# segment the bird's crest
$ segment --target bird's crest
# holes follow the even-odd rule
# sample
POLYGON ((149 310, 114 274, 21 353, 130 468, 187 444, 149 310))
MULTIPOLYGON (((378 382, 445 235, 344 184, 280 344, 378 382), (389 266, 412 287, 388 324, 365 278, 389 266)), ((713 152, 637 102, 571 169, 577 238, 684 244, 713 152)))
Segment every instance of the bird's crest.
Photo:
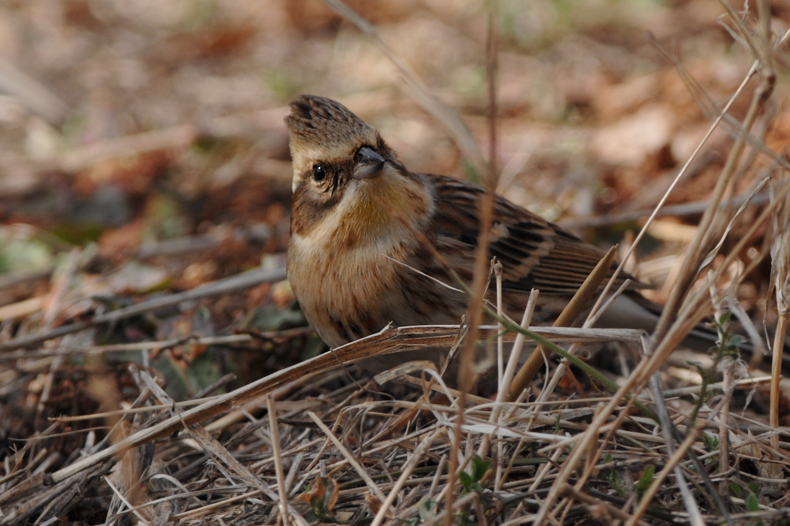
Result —
POLYGON ((364 122, 343 105, 331 99, 312 95, 302 95, 290 104, 291 112, 285 119, 291 134, 292 143, 333 149, 338 147, 357 146, 361 143, 370 143, 375 144, 377 137, 377 132, 372 126, 364 122))

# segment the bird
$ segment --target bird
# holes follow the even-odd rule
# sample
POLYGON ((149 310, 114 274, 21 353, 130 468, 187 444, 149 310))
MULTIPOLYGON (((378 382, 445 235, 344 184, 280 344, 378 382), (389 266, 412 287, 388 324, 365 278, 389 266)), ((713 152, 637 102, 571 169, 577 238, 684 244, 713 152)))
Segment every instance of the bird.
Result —
MULTIPOLYGON (((377 130, 334 99, 303 94, 290 103, 290 114, 285 117, 293 166, 291 224, 286 274, 307 321, 331 349, 393 326, 458 324, 468 307, 468 296, 458 288, 455 278, 471 284, 481 225, 478 211, 486 190, 477 184, 447 176, 415 172, 407 168, 377 130)), ((488 255, 501 263, 504 312, 519 320, 532 288, 541 291, 533 319, 538 325, 553 322, 604 254, 602 250, 496 194, 489 236, 488 255)), ((645 285, 624 272, 616 280, 615 287, 630 280, 625 293, 617 298, 599 322, 604 327, 654 329, 658 310, 637 292, 645 285)), ((370 368, 375 372, 397 364, 397 355, 392 355, 370 368)))

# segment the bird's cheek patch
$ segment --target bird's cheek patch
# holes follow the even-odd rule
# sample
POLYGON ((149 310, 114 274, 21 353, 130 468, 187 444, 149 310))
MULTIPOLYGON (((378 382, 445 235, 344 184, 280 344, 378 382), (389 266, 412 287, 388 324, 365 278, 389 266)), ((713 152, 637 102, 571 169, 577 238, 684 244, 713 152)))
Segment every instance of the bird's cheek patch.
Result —
POLYGON ((308 234, 321 223, 324 218, 336 207, 342 196, 343 192, 318 194, 309 187, 311 183, 309 179, 304 178, 294 190, 291 220, 291 229, 293 233, 303 236, 308 234))

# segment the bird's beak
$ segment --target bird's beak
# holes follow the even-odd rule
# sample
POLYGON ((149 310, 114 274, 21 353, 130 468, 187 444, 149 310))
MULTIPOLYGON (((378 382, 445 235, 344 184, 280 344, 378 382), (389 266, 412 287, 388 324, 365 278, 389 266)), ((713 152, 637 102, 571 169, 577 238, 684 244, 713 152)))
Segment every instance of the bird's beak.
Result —
POLYGON ((361 147, 358 151, 355 157, 355 167, 352 175, 356 180, 374 178, 382 173, 386 160, 379 154, 373 150, 367 147, 361 147))

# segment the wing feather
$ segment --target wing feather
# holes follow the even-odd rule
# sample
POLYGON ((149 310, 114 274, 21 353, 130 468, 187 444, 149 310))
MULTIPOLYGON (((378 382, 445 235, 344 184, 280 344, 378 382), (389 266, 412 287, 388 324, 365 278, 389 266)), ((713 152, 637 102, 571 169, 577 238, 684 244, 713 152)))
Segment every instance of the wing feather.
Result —
MULTIPOLYGON (((497 196, 489 252, 502 263, 504 270, 503 288, 510 291, 527 293, 533 288, 540 289, 542 294, 569 296, 577 290, 605 253, 530 212, 497 196)), ((428 179, 433 183, 436 211, 432 227, 435 244, 440 254, 462 275, 471 275, 480 227, 478 215, 479 205, 485 190, 476 185, 444 176, 428 175, 428 179)), ((623 274, 618 280, 618 284, 633 277, 623 274)), ((644 286, 636 281, 634 287, 644 286)))

